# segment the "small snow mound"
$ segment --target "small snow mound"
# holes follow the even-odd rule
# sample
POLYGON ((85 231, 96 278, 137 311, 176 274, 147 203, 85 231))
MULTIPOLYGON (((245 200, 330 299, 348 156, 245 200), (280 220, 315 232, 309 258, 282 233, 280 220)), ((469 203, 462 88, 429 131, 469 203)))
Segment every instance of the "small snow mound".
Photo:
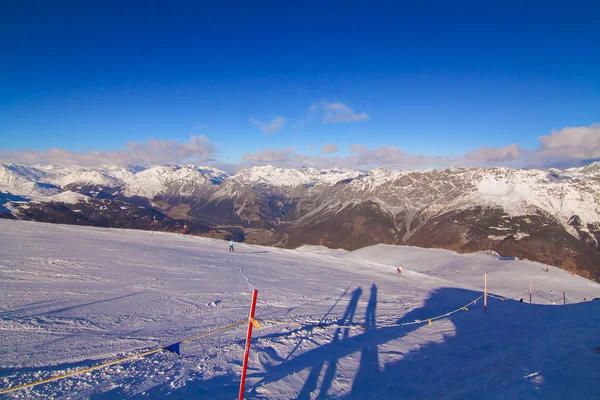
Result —
POLYGON ((495 258, 499 260, 510 261, 514 261, 518 260, 518 258, 513 256, 503 256, 496 252, 497 251, 490 250, 486 250, 484 251, 480 251, 476 253, 481 254, 485 254, 491 257, 495 258))
POLYGON ((480 254, 485 254, 491 257, 496 258, 500 257, 500 255, 496 252, 492 250, 484 250, 486 251, 482 251, 476 252, 480 254))
POLYGON ((295 251, 306 253, 318 254, 325 255, 333 255, 337 256, 344 255, 348 254, 349 252, 343 249, 331 249, 324 246, 308 245, 303 245, 303 246, 296 248, 295 251))
POLYGON ((207 307, 211 308, 215 308, 219 306, 222 302, 221 300, 213 300, 207 304, 207 307))

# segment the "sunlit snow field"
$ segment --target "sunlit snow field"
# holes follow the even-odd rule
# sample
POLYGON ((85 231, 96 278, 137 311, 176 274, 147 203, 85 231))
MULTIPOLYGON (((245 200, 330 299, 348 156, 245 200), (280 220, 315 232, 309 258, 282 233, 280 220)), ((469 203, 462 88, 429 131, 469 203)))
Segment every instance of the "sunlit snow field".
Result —
MULTIPOLYGON (((258 289, 257 319, 280 320, 287 323, 266 323, 254 331, 245 398, 263 399, 368 398, 557 398, 597 399, 600 392, 600 300, 600 285, 559 269, 528 261, 501 261, 487 254, 460 255, 447 251, 381 245, 350 252, 310 246, 292 250, 237 244, 233 254, 224 241, 175 234, 95 228, 0 220, 0 390, 157 347, 168 345, 248 318, 252 289, 258 289), (427 319, 459 308, 482 295, 485 271, 489 272, 489 291, 508 300, 489 299, 487 316, 483 314, 483 301, 428 325, 427 319), (534 288, 532 304, 528 304, 530 280, 534 288), (419 319, 423 323, 399 326, 419 319), (563 305, 563 291, 569 304, 563 305)), ((6 398, 82 398, 105 399, 130 398, 237 398, 245 337, 245 325, 182 345, 182 356, 165 351, 61 380, 2 395, 6 398)))

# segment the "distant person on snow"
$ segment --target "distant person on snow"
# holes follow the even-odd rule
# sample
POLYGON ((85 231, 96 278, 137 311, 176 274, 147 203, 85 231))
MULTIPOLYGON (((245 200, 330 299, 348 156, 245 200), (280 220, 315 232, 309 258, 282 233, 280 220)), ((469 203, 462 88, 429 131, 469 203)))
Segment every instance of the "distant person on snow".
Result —
POLYGON ((234 247, 234 243, 235 242, 231 241, 229 243, 229 252, 235 252, 234 247))

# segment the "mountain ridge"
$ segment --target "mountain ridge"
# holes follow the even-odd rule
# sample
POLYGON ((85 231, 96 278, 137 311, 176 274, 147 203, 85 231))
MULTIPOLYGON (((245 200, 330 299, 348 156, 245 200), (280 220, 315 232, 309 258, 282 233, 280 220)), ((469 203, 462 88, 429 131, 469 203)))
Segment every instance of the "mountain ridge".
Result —
MULTIPOLYGON (((6 217, 41 220, 37 214, 52 215, 53 222, 61 222, 66 208, 88 218, 78 220, 84 224, 92 220, 101 225, 116 226, 99 216, 110 201, 121 202, 122 206, 113 209, 113 220, 119 219, 119 209, 144 208, 168 223, 156 226, 154 219, 140 228, 181 230, 194 224, 196 233, 225 238, 235 234, 238 239, 260 244, 295 247, 305 244, 323 245, 351 250, 377 243, 414 245, 422 247, 439 247, 465 252, 485 250, 502 251, 506 256, 529 257, 600 278, 600 254, 597 249, 600 238, 600 162, 595 162, 583 167, 565 169, 521 170, 502 167, 467 167, 406 171, 378 168, 367 172, 336 168, 326 169, 256 166, 230 174, 212 167, 188 165, 139 168, 87 167, 31 167, 14 164, 0 165, 0 212, 6 217), (69 190, 75 195, 59 195, 69 190), (59 204, 62 211, 52 209, 59 204), (34 209, 45 209, 36 214, 34 209)), ((135 221, 134 213, 125 219, 135 221)))

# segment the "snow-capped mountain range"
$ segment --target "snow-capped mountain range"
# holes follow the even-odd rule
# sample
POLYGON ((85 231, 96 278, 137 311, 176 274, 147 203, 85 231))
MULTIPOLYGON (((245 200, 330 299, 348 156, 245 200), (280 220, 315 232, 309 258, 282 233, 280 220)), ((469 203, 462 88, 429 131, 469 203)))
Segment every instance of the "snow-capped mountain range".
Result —
POLYGON ((368 172, 343 169, 285 168, 257 166, 231 174, 208 166, 165 166, 120 168, 110 167, 97 168, 8 165, 0 165, 0 212, 6 217, 121 227, 117 222, 99 222, 113 205, 111 221, 117 221, 122 210, 128 210, 132 225, 146 229, 166 229, 165 224, 176 230, 184 225, 195 226, 194 232, 218 231, 225 226, 235 230, 237 237, 251 242, 293 247, 303 244, 316 244, 353 249, 377 243, 405 244, 468 251, 492 249, 510 256, 524 257, 586 272, 592 276, 600 276, 600 254, 597 249, 600 238, 600 161, 584 167, 561 170, 519 170, 507 168, 451 168, 444 170, 402 171, 379 168, 368 172), (136 226, 136 212, 146 210, 148 223, 136 226), (155 226, 157 218, 164 224, 155 226))

